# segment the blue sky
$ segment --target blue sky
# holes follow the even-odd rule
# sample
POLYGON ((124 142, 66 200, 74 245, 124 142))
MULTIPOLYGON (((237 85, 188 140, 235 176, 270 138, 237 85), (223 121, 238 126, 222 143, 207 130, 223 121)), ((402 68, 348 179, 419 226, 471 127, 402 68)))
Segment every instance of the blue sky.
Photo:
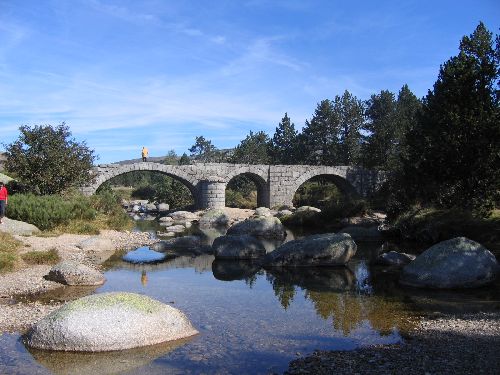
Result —
POLYGON ((203 135, 220 148, 233 147, 251 131, 263 130, 271 135, 286 111, 299 129, 310 118, 319 101, 342 94, 346 89, 363 100, 385 88, 397 92, 405 82, 418 97, 424 96, 436 80, 440 64, 457 53, 460 38, 471 33, 481 19, 494 34, 500 31, 500 3, 496 1, 400 1, 212 0, 186 1, 149 0, 119 1, 97 0, 0 0, 0 143, 9 143, 17 139, 19 125, 56 124, 65 121, 78 140, 84 140, 99 156, 99 164, 139 157, 142 145, 148 146, 152 156, 165 155, 170 148, 181 154, 187 151, 197 135, 203 135))

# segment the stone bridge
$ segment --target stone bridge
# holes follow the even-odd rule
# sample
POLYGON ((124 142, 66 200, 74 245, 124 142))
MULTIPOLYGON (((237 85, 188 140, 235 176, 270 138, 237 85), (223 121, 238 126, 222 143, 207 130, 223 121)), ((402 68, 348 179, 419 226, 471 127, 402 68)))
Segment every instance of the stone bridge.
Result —
POLYGON ((301 165, 259 165, 216 163, 199 163, 191 165, 168 165, 152 162, 140 162, 132 164, 110 164, 100 165, 94 168, 95 177, 94 184, 80 188, 82 192, 87 195, 95 194, 100 185, 114 177, 126 173, 136 171, 150 171, 165 174, 180 181, 189 188, 194 198, 196 207, 201 209, 210 208, 221 208, 225 206, 225 192, 228 182, 233 178, 239 175, 244 175, 250 178, 257 186, 257 205, 267 207, 292 206, 293 197, 298 188, 306 181, 317 176, 329 176, 341 191, 350 195, 367 196, 374 193, 384 181, 384 173, 380 171, 369 170, 354 166, 323 166, 301 165))

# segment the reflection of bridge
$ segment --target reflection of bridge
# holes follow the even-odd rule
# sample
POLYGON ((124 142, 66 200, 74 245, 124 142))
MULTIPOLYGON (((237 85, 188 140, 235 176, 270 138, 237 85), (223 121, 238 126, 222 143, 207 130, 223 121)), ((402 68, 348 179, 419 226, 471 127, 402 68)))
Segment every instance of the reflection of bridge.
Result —
POLYGON ((212 163, 188 165, 167 165, 150 162, 141 162, 132 164, 112 164, 100 165, 94 168, 96 176, 94 183, 81 189, 87 195, 94 194, 100 185, 114 177, 125 173, 137 171, 151 171, 165 174, 180 181, 188 187, 192 194, 198 208, 219 208, 225 206, 225 191, 227 183, 234 177, 242 174, 253 180, 257 187, 257 194, 258 206, 275 207, 283 205, 291 205, 295 193, 302 183, 316 176, 329 176, 340 189, 347 193, 356 193, 362 196, 369 195, 378 189, 384 178, 384 174, 379 171, 375 171, 353 166, 320 166, 298 165, 259 165, 212 163))

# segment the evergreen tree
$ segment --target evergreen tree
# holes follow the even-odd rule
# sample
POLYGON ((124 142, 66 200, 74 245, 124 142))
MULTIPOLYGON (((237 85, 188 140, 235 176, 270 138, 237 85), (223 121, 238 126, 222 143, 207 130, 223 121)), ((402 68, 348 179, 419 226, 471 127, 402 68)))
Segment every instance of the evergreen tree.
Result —
POLYGON ((407 138, 407 134, 417 126, 417 116, 421 108, 422 103, 411 91, 406 83, 399 92, 396 104, 396 117, 395 126, 391 147, 386 165, 386 170, 391 171, 400 171, 402 167, 402 159, 407 157, 408 151, 407 138))
POLYGON ((405 160, 404 176, 407 184, 406 191, 410 191, 417 200, 424 203, 431 203, 443 207, 458 207, 473 210, 482 215, 486 215, 491 209, 500 185, 500 133, 499 98, 499 63, 500 41, 497 35, 495 49, 492 35, 481 22, 472 34, 462 38, 458 55, 451 58, 441 66, 438 79, 424 100, 423 107, 418 126, 408 134, 408 154, 405 160))
POLYGON ((169 151, 168 152, 163 162, 164 164, 171 165, 176 165, 178 164, 178 160, 179 158, 176 153, 173 149, 169 151))
POLYGON ((186 153, 183 153, 183 154, 179 160, 179 165, 187 165, 191 164, 191 161, 189 157, 186 153))
POLYGON ((370 99, 366 102, 367 109, 366 110, 367 121, 364 130, 368 132, 364 147, 364 164, 371 168, 386 168, 396 131, 396 102, 394 94, 387 90, 383 90, 378 94, 373 94, 370 99))
POLYGON ((189 150, 191 154, 191 158, 194 158, 196 161, 205 163, 216 162, 220 162, 221 154, 217 148, 213 145, 211 141, 206 139, 202 136, 196 136, 195 143, 189 150))
POLYGON ((361 135, 360 131, 364 122, 364 107, 362 102, 346 90, 342 96, 336 96, 334 100, 334 111, 337 115, 334 117, 338 119, 339 137, 339 151, 337 159, 338 164, 347 165, 355 165, 360 161, 361 153, 361 135))
POLYGON ((268 135, 262 131, 256 133, 250 132, 245 139, 241 141, 234 151, 229 162, 243 164, 269 164, 270 158, 270 152, 269 148, 270 142, 268 135))
POLYGON ((334 110, 333 104, 330 100, 326 99, 318 104, 313 117, 310 121, 306 121, 303 131, 299 139, 303 154, 300 160, 306 164, 317 165, 335 165, 338 159, 339 147, 339 134, 338 117, 334 110))
POLYGON ((286 112, 285 114, 275 131, 270 145, 271 161, 274 164, 295 164, 298 144, 298 134, 293 123, 292 124, 286 112))

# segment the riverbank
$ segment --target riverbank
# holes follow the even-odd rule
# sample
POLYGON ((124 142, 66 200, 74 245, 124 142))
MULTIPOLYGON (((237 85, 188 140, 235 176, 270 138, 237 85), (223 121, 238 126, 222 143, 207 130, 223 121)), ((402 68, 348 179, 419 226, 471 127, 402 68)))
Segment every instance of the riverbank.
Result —
MULTIPOLYGON (((62 294, 68 288, 58 283, 46 280, 44 276, 51 270, 52 265, 21 265, 20 269, 0 275, 0 332, 22 332, 44 316, 61 305, 62 301, 51 301, 43 304, 37 301, 24 300, 22 296, 34 296, 53 291, 60 290, 62 294)), ((71 234, 64 234, 56 237, 24 236, 13 236, 22 243, 19 250, 19 254, 34 251, 46 251, 52 249, 56 250, 61 260, 72 260, 91 265, 97 267, 118 249, 131 249, 154 242, 147 233, 139 232, 122 232, 104 229, 98 237, 112 241, 114 249, 82 249, 76 245, 95 236, 71 234)), ((79 292, 83 294, 89 294, 93 291, 80 288, 79 292)))
POLYGON ((406 374, 500 374, 500 312, 457 315, 448 315, 437 317, 423 317, 415 329, 407 334, 403 343, 394 345, 373 346, 352 351, 316 351, 312 355, 292 361, 285 375, 308 374, 406 374))

